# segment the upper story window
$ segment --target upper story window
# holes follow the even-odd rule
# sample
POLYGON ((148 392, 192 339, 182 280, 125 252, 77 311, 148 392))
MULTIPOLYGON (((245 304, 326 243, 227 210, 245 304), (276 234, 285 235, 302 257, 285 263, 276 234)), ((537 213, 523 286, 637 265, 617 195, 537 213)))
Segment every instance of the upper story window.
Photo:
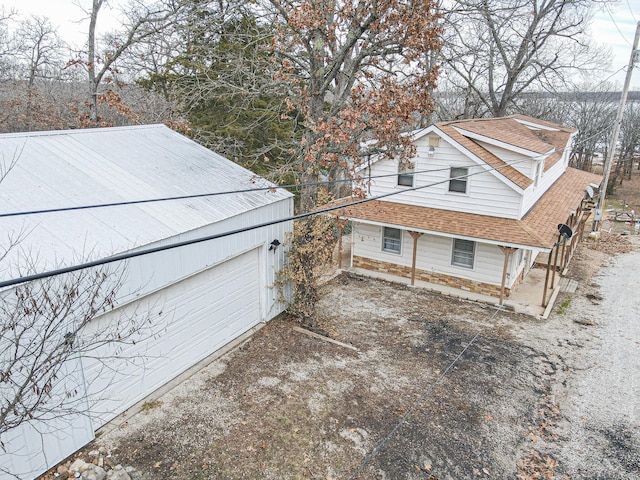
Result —
POLYGON ((474 265, 475 249, 475 242, 473 241, 461 239, 453 239, 453 245, 452 258, 451 263, 454 265, 472 269, 474 265))
POLYGON ((398 165, 398 183, 397 181, 398 186, 402 186, 413 187, 414 183, 415 163, 407 164, 403 162, 399 162, 398 165))
POLYGON ((468 179, 467 179, 469 168, 467 167, 452 167, 450 170, 449 192, 467 193, 467 189, 468 179))
POLYGON ((399 229, 388 227, 383 227, 383 236, 382 251, 400 254, 401 252, 401 245, 402 231, 399 229))

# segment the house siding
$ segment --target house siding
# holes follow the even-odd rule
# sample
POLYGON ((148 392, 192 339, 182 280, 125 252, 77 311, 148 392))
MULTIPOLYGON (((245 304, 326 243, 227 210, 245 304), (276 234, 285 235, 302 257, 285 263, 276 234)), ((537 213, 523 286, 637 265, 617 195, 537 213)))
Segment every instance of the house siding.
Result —
MULTIPOLYGON (((438 184, 417 190, 409 190, 405 187, 398 186, 396 177, 398 162, 393 159, 379 160, 371 165, 371 176, 390 175, 383 178, 373 178, 370 190, 370 196, 398 192, 388 199, 396 202, 434 208, 507 218, 519 218, 521 202, 520 194, 513 189, 491 172, 477 174, 469 177, 466 194, 448 192, 448 181, 451 167, 474 167, 470 173, 480 172, 481 167, 443 139, 440 140, 440 146, 436 148, 433 156, 429 156, 428 136, 416 141, 417 154, 413 161, 416 170, 436 170, 415 174, 414 186, 438 184)), ((367 175, 367 171, 362 171, 363 175, 367 175)))
MULTIPOLYGON (((265 287, 261 320, 269 320, 281 312, 284 306, 278 303, 278 292, 273 287, 276 273, 284 263, 284 251, 281 247, 271 252, 267 251, 269 242, 277 238, 283 244, 287 233, 292 230, 292 222, 283 222, 204 242, 133 258, 128 261, 126 283, 121 290, 124 294, 117 300, 119 305, 143 296, 172 284, 232 257, 261 245, 265 250, 261 272, 255 272, 262 277, 262 283, 265 287)), ((287 198, 204 227, 169 238, 141 248, 146 249, 209 236, 291 216, 293 212, 293 198, 287 198)))
MULTIPOLYGON (((418 239, 416 261, 416 278, 427 281, 492 295, 499 294, 504 260, 504 255, 498 246, 477 242, 475 246, 474 265, 473 269, 451 265, 453 239, 448 237, 425 234, 418 239)), ((352 266, 372 270, 379 268, 383 272, 404 277, 410 277, 413 254, 413 240, 407 231, 403 231, 401 254, 394 254, 382 251, 381 247, 383 226, 354 222, 353 238, 354 242, 352 249, 353 255, 352 266)), ((506 286, 510 287, 517 277, 515 270, 506 286)), ((517 270, 522 270, 522 264, 517 270)))
POLYGON ((525 190, 522 200, 522 208, 521 217, 525 215, 535 204, 540 198, 558 179, 566 170, 566 166, 563 160, 560 160, 548 170, 544 172, 537 186, 533 184, 525 190))
POLYGON ((502 160, 510 164, 514 168, 524 175, 533 179, 535 172, 536 161, 538 157, 535 160, 522 154, 484 142, 476 141, 479 144, 484 148, 502 160))

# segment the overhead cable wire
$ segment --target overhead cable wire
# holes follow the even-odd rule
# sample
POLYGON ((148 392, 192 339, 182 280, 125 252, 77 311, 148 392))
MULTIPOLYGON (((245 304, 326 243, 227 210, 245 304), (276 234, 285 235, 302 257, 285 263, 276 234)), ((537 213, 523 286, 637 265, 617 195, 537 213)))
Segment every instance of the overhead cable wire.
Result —
POLYGON ((618 26, 616 21, 613 16, 606 2, 604 2, 604 6, 616 29, 626 43, 630 46, 632 46, 632 45, 624 34, 618 26))
MULTIPOLYGON (((0 218, 63 212, 110 207, 134 205, 179 200, 185 200, 217 196, 266 191, 273 191, 278 189, 299 188, 299 187, 328 185, 339 183, 363 181, 373 178, 393 177, 398 175, 398 173, 381 175, 312 182, 283 185, 278 185, 274 184, 270 186, 250 188, 217 192, 209 192, 176 196, 105 203, 65 207, 5 213, 0 213, 0 218)), ((431 173, 440 171, 449 170, 449 167, 443 168, 410 172, 406 174, 412 174, 431 173)))
MULTIPOLYGON (((306 218, 314 215, 327 213, 344 208, 361 204, 368 202, 385 198, 411 191, 415 191, 445 183, 452 180, 465 179, 477 175, 494 171, 498 171, 504 168, 510 167, 514 164, 529 160, 543 158, 548 154, 540 154, 532 157, 524 157, 519 160, 496 167, 488 166, 477 172, 451 177, 424 185, 413 187, 407 187, 383 194, 358 200, 343 204, 303 213, 284 218, 256 224, 233 230, 203 237, 140 250, 135 252, 128 252, 92 261, 8 280, 0 282, 0 288, 16 285, 27 282, 59 275, 128 259, 203 242, 225 237, 277 224, 306 218)), ((565 151, 569 147, 558 150, 565 151)))
MULTIPOLYGON (((394 427, 376 446, 365 458, 354 472, 349 478, 349 480, 354 480, 357 476, 393 436, 430 394, 434 390, 437 385, 439 385, 449 372, 463 356, 468 349, 474 344, 480 335, 484 332, 486 328, 481 328, 462 350, 432 384, 428 386, 423 395, 416 400, 411 407, 394 427)), ((503 309, 498 306, 490 318, 489 322, 493 321, 497 314, 503 309)))
POLYGON ((442 180, 419 186, 409 187, 362 199, 352 201, 344 204, 332 206, 283 218, 252 225, 220 233, 145 249, 115 255, 92 261, 60 268, 40 273, 24 276, 0 282, 0 288, 12 286, 31 281, 42 279, 93 267, 172 249, 217 239, 265 227, 327 213, 337 210, 362 204, 368 202, 385 198, 411 191, 415 191, 445 183, 454 180, 467 178, 481 174, 500 170, 511 166, 511 163, 495 167, 484 168, 480 171, 455 177, 449 177, 442 180))
POLYGON ((628 7, 631 15, 635 22, 637 22, 637 20, 635 16, 631 6, 629 2, 629 0, 625 0, 628 7))
MULTIPOLYGON (((185 200, 235 194, 268 191, 279 189, 298 188, 308 186, 319 186, 340 183, 365 181, 378 178, 393 177, 398 175, 398 172, 393 174, 389 174, 341 179, 313 182, 299 183, 284 185, 276 185, 217 192, 207 192, 203 193, 135 200, 128 200, 117 202, 93 204, 45 209, 40 209, 24 211, 0 213, 0 218, 4 218, 22 216, 64 212, 111 207, 124 206, 170 201, 185 200)), ((441 168, 415 171, 407 171, 406 175, 414 175, 449 170, 450 166, 441 168)), ((524 157, 519 160, 511 161, 510 166, 524 161, 528 161, 543 158, 547 154, 542 154, 531 157, 524 157)), ((597 135, 602 132, 596 132, 594 135, 581 140, 584 142, 597 135)), ((557 151, 564 152, 568 148, 564 148, 557 151)))

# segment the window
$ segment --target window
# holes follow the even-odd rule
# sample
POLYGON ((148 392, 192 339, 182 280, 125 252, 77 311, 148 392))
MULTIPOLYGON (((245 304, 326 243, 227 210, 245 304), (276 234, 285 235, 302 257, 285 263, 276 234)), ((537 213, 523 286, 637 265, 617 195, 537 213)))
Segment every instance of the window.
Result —
POLYGON ((467 183, 468 167, 452 167, 450 171, 449 191, 452 192, 463 193, 467 193, 467 183), (455 178, 457 177, 465 177, 463 178, 455 178))
POLYGON ((399 161, 398 168, 398 186, 405 186, 412 187, 414 186, 413 179, 414 179, 415 165, 411 164, 407 165, 408 164, 399 161))
POLYGON ((388 252, 396 253, 401 254, 401 243, 402 233, 400 229, 393 228, 387 227, 383 227, 383 241, 382 250, 388 252))
POLYGON ((475 246, 475 242, 461 239, 454 239, 453 244, 453 250, 451 263, 454 265, 460 266, 468 268, 473 268, 474 264, 475 246))

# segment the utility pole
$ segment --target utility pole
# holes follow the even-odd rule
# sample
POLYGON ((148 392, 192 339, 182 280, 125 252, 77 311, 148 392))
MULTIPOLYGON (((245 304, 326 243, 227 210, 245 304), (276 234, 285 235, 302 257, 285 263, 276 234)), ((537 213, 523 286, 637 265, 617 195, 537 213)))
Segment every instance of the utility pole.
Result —
POLYGON ((640 37, 640 22, 638 22, 636 28, 635 36, 627 70, 621 98, 614 126, 614 129, 610 144, 607 158, 604 167, 604 177, 600 189, 600 193, 595 213, 593 225, 593 231, 598 231, 601 223, 607 187, 614 156, 616 150, 619 133, 622 121, 636 55, 638 52, 638 45, 640 37))

